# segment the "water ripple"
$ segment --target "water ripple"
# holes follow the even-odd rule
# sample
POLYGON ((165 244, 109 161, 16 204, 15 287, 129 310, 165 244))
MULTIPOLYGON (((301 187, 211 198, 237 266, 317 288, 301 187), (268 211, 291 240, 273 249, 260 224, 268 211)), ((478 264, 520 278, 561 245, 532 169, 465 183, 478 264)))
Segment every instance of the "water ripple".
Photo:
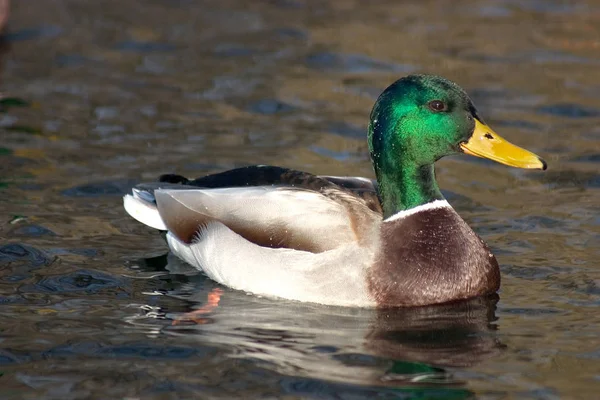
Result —
POLYGON ((91 293, 95 293, 103 290, 112 289, 128 289, 128 284, 126 280, 122 278, 113 276, 102 272, 89 270, 79 270, 71 273, 62 275, 45 277, 41 279, 38 283, 25 285, 20 288, 21 293, 35 292, 50 293, 84 292, 91 293))

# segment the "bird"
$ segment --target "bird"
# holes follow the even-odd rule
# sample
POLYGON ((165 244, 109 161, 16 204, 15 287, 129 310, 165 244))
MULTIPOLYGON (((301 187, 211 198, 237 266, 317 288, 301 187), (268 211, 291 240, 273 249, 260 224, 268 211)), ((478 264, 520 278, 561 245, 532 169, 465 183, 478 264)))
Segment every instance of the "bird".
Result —
POLYGON ((224 286, 256 295, 334 306, 379 308, 412 307, 445 303, 492 294, 498 291, 501 279, 498 263, 488 246, 459 215, 443 196, 436 181, 434 163, 442 157, 461 153, 489 159, 512 167, 546 170, 547 163, 536 154, 510 143, 495 132, 483 121, 468 94, 457 84, 437 75, 410 75, 398 79, 381 93, 371 111, 367 134, 368 146, 376 180, 361 177, 317 175, 284 167, 257 165, 238 168, 193 179, 174 174, 163 175, 155 182, 139 184, 123 199, 126 212, 141 223, 166 233, 166 240, 172 253, 224 286))

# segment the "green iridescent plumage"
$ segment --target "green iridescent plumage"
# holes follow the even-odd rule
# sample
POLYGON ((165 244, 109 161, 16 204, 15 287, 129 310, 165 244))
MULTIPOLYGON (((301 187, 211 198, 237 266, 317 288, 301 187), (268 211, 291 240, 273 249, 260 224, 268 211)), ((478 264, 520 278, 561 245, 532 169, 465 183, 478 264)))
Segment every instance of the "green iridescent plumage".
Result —
POLYGON ((433 163, 441 157, 459 152, 458 143, 468 140, 474 129, 476 111, 470 99, 458 85, 437 76, 413 75, 399 80, 384 91, 378 99, 371 114, 368 136, 371 156, 379 184, 381 198, 385 217, 389 216, 399 211, 411 208, 443 198, 435 180, 433 163), (429 108, 432 101, 439 101, 446 107, 442 112, 429 108))

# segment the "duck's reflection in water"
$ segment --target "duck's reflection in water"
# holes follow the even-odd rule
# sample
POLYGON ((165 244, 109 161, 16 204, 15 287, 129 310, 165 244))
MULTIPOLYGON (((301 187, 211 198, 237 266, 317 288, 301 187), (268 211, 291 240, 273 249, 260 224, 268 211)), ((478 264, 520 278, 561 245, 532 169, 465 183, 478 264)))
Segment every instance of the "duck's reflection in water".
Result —
POLYGON ((503 347, 494 334, 495 309, 498 299, 496 295, 448 304, 427 307, 377 310, 333 307, 263 298, 224 288, 201 275, 183 276, 190 272, 188 267, 170 259, 169 270, 181 283, 177 288, 166 293, 163 315, 176 322, 164 327, 163 332, 189 344, 198 341, 218 347, 226 356, 256 361, 257 368, 263 368, 282 376, 282 381, 297 389, 299 382, 328 385, 335 391, 346 385, 393 390, 451 390, 453 396, 468 397, 472 395, 463 382, 454 378, 451 370, 473 365, 498 353, 503 347), (190 307, 184 311, 175 299, 184 300, 190 307), (219 294, 216 305, 215 293, 219 294))
POLYGON ((495 311, 498 295, 493 295, 442 305, 407 309, 378 310, 376 320, 371 331, 367 336, 365 344, 368 349, 378 354, 393 358, 417 361, 443 366, 462 367, 470 366, 495 353, 502 347, 492 333, 495 328, 495 311))

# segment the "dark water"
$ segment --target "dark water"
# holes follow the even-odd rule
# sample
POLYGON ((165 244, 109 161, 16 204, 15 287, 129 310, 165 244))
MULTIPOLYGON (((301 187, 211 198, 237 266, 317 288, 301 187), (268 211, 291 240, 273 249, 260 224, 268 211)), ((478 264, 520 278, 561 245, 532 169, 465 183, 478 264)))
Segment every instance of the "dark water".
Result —
POLYGON ((169 0, 122 1, 15 1, 1 52, 0 167, 0 399, 187 399, 191 398, 440 399, 518 399, 596 398, 600 385, 600 5, 593 1, 524 0, 375 2, 278 0, 261 2, 169 0), (173 322, 184 313, 206 306, 219 286, 167 258, 163 238, 125 215, 120 198, 133 184, 171 171, 192 176, 248 164, 273 164, 327 174, 372 176, 364 134, 369 111, 378 93, 396 78, 414 71, 442 74, 467 88, 489 124, 503 136, 545 157, 551 168, 544 173, 518 170, 463 156, 440 161, 437 175, 452 204, 492 247, 502 265, 503 285, 498 299, 478 299, 457 305, 393 311, 342 309, 266 299, 222 288, 221 302, 195 325, 173 322))

